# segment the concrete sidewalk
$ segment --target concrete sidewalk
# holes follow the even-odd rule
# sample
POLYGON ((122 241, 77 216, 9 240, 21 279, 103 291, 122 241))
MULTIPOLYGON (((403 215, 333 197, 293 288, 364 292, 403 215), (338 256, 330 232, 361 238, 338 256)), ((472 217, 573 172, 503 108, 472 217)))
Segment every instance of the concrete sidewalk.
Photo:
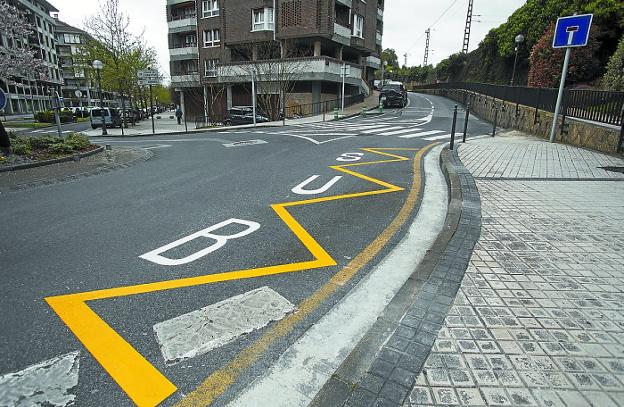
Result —
MULTIPOLYGON (((151 119, 147 119, 140 122, 135 126, 124 129, 124 136, 133 137, 131 136, 169 135, 193 133, 200 133, 212 131, 222 131, 254 128, 254 125, 247 125, 227 127, 222 126, 209 128, 195 129, 195 122, 189 122, 178 125, 173 112, 171 111, 156 115, 162 117, 154 120, 155 133, 152 132, 152 124, 151 119)), ((361 113, 363 109, 369 109, 378 106, 378 92, 374 92, 362 102, 345 108, 344 115, 339 115, 339 119, 361 113)), ((334 120, 334 113, 327 113, 324 115, 319 115, 297 119, 289 119, 285 121, 286 125, 296 125, 334 120)), ((255 127, 276 127, 283 126, 282 120, 276 122, 260 123, 255 127)), ((120 128, 115 128, 107 130, 109 137, 118 137, 122 136, 122 132, 120 128)), ((102 129, 98 129, 82 132, 90 137, 100 137, 102 129)))
POLYGON ((552 144, 514 132, 505 136, 468 142, 459 146, 459 157, 474 177, 481 197, 482 213, 481 234, 456 297, 439 331, 423 368, 418 374, 408 398, 391 400, 382 405, 561 406, 624 406, 624 181, 624 174, 604 170, 599 167, 624 167, 624 160, 566 145, 552 144))

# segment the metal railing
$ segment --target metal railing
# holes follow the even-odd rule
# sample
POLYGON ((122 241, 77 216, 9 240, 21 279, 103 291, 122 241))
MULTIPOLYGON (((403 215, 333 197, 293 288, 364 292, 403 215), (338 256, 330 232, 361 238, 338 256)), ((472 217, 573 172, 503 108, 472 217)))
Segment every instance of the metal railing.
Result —
MULTIPOLYGON (((290 106, 285 108, 285 116, 286 120, 303 118, 332 112, 336 109, 340 109, 342 105, 342 99, 335 99, 316 103, 290 106)), ((195 119, 195 128, 197 129, 220 126, 223 126, 227 115, 219 114, 214 114, 209 116, 200 116, 195 119)), ((345 97, 345 108, 362 102, 365 100, 365 94, 360 94, 345 97)), ((263 115, 271 116, 276 120, 282 120, 282 115, 275 110, 272 115, 268 115, 259 109, 258 112, 263 115)))
MULTIPOLYGON (((331 112, 335 109, 340 109, 342 105, 342 99, 335 99, 316 103, 291 106, 286 107, 285 112, 286 119, 295 119, 318 115, 331 112)), ((351 106, 355 104, 363 102, 365 98, 365 94, 354 95, 345 97, 345 107, 351 106)))
MULTIPOLYGON (((624 104, 624 92, 577 89, 567 89, 564 94, 562 109, 563 116, 581 119, 618 126, 623 126, 624 104)), ((413 86, 413 90, 456 90, 472 92, 510 103, 523 105, 550 112, 554 112, 557 98, 557 89, 548 88, 515 87, 480 83, 462 82, 413 86)))

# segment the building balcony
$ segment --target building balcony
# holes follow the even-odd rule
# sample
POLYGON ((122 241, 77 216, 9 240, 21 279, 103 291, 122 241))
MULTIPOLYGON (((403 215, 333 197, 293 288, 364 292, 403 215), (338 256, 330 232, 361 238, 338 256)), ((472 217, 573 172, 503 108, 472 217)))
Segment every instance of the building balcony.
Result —
MULTIPOLYGON (((341 74, 341 68, 344 62, 330 57, 306 57, 300 58, 247 62, 228 63, 217 65, 217 82, 222 83, 246 83, 251 81, 251 74, 254 69, 257 74, 258 81, 265 82, 289 81, 293 82, 300 81, 326 81, 339 83, 342 81, 341 74)), ((361 85, 363 68, 361 65, 346 63, 350 68, 344 83, 356 86, 361 85)))
POLYGON ((196 59, 198 56, 198 48, 197 44, 177 44, 169 49, 170 60, 175 61, 189 59, 196 59))
POLYGON ((379 69, 381 66, 381 62, 380 58, 373 56, 369 56, 365 61, 366 66, 371 67, 375 69, 379 69))
POLYGON ((172 18, 171 21, 168 21, 168 25, 169 33, 177 33, 191 31, 195 32, 197 27, 197 18, 195 14, 194 16, 176 17, 172 18))
POLYGON ((344 45, 350 45, 351 37, 351 30, 350 28, 337 23, 334 23, 334 32, 332 38, 333 41, 340 43, 344 45))
POLYGON ((171 74, 171 84, 176 87, 192 87, 200 85, 200 76, 199 72, 177 72, 171 74))
POLYGON ((336 3, 338 3, 350 8, 352 8, 352 0, 336 0, 336 3))
POLYGON ((380 32, 376 32, 376 44, 378 45, 382 45, 382 39, 383 37, 381 33, 380 32))
POLYGON ((185 0, 167 0, 166 3, 166 5, 170 6, 175 5, 192 2, 193 1, 185 0))
POLYGON ((382 20, 383 20, 384 11, 382 9, 378 8, 377 11, 377 19, 382 20))

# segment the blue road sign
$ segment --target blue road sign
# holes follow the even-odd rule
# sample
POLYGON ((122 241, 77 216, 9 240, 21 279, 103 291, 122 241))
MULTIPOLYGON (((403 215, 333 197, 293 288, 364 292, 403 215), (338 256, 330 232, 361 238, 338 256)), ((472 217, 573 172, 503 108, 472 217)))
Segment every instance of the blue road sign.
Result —
POLYGON ((1 88, 0 90, 0 110, 3 110, 6 106, 7 102, 7 98, 5 93, 1 88))
POLYGON ((581 15, 562 17, 558 19, 553 40, 553 48, 558 48, 581 47, 586 46, 588 42, 591 24, 592 24, 593 14, 584 14, 586 15, 581 15))

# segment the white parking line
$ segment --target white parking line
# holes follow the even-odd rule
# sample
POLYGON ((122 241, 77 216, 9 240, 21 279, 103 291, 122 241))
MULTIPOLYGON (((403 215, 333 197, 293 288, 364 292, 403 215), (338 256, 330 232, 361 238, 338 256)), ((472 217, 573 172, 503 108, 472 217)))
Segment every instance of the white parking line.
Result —
POLYGON ((421 133, 415 134, 411 134, 400 136, 398 137, 409 139, 409 138, 422 137, 443 133, 445 131, 435 130, 431 130, 433 131, 429 131, 421 133))
POLYGON ((18 372, 10 373, 0 376, 0 406, 58 406, 62 407, 72 405, 75 400, 75 395, 68 392, 78 385, 79 361, 79 351, 75 351, 30 366, 18 372))
POLYGON ((297 308, 278 293, 268 287, 262 287, 255 290, 238 295, 200 309, 154 325, 154 330, 164 358, 170 365, 200 355, 231 342, 240 336, 262 328, 274 321, 279 321, 297 308))

